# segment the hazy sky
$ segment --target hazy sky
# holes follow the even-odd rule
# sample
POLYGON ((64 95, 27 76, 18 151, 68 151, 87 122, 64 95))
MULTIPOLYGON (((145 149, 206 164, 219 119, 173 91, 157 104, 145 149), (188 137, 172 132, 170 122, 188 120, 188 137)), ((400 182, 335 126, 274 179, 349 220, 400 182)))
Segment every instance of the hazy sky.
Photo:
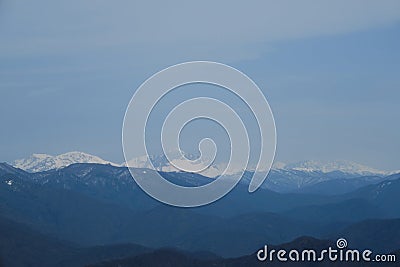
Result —
POLYGON ((278 136, 277 160, 288 162, 310 159, 329 160, 340 159, 351 160, 382 169, 400 169, 400 115, 398 104, 400 97, 400 1, 268 1, 233 3, 229 1, 181 1, 160 3, 148 1, 142 3, 131 1, 63 1, 41 0, 33 1, 3 0, 0 5, 0 161, 10 161, 36 153, 57 154, 77 150, 95 154, 111 161, 122 162, 121 129, 125 109, 136 88, 152 74, 170 65, 191 60, 211 60, 228 64, 244 72, 258 84, 265 94, 274 113, 278 136))

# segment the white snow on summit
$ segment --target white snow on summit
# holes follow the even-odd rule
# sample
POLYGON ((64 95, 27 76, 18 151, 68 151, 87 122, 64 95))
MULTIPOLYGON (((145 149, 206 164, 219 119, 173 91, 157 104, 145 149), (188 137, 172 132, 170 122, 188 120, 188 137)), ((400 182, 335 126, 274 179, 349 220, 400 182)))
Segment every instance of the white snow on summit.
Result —
MULTIPOLYGON (((192 167, 190 162, 182 161, 177 153, 170 163, 167 158, 163 155, 155 156, 142 156, 134 158, 125 163, 121 165, 126 166, 133 168, 141 168, 156 169, 157 171, 168 172, 182 172, 173 165, 185 166, 185 168, 189 169, 192 167)), ((216 177, 222 173, 217 165, 213 165, 198 173, 208 177, 216 177)), ((195 155, 186 155, 190 158, 195 158, 195 155)), ((206 167, 206 165, 203 166, 206 167)))
POLYGON ((29 172, 38 172, 45 171, 53 169, 59 169, 70 165, 76 163, 87 163, 110 164, 115 166, 119 166, 118 165, 95 156, 81 152, 70 152, 55 156, 44 154, 32 154, 29 158, 16 160, 12 165, 17 168, 19 168, 29 172))
POLYGON ((303 161, 295 163, 287 164, 283 166, 281 165, 279 169, 287 169, 308 172, 318 171, 320 172, 327 173, 335 171, 340 171, 344 173, 356 174, 363 175, 387 175, 393 173, 386 171, 378 170, 355 162, 339 160, 335 161, 325 161, 327 162, 321 161, 309 160, 307 161, 303 161))
MULTIPOLYGON (((138 157, 128 161, 128 163, 116 164, 102 159, 96 156, 81 152, 71 152, 55 156, 44 154, 34 154, 28 158, 14 161, 13 166, 29 172, 39 172, 54 169, 59 169, 70 165, 74 163, 86 163, 109 164, 116 166, 128 166, 134 168, 143 168, 154 169, 165 172, 181 172, 176 168, 166 159, 165 155, 145 156, 138 157)), ((284 172, 292 171, 311 172, 318 172, 327 173, 337 171, 349 174, 366 175, 389 175, 400 171, 384 171, 375 169, 361 164, 343 160, 322 162, 324 161, 307 160, 295 163, 286 164, 281 162, 274 162, 272 170, 284 172)), ((226 164, 221 163, 217 164, 213 163, 210 167, 198 173, 208 177, 216 177, 222 174, 226 168, 226 164)), ((178 154, 171 162, 183 166, 178 154)), ((242 172, 238 169, 225 172, 228 175, 242 172)), ((185 155, 190 159, 197 159, 196 155, 185 155)), ((190 168, 190 161, 189 165, 186 167, 190 168)), ((249 171, 254 170, 250 168, 249 171)))
MULTIPOLYGON (((400 171, 385 171, 376 169, 354 162, 341 160, 331 161, 323 161, 309 160, 288 164, 281 162, 274 162, 271 170, 287 172, 295 171, 308 172, 317 172, 328 173, 338 171, 349 174, 365 176, 370 175, 389 175, 400 171)), ((154 165, 155 169, 159 171, 170 172, 179 172, 166 158, 165 156, 150 156, 151 161, 154 165)), ((153 169, 153 166, 147 156, 141 156, 128 161, 128 164, 124 163, 123 166, 127 166, 135 168, 146 168, 153 169)), ((221 164, 214 164, 199 174, 210 177, 215 177, 221 174, 226 169, 226 164, 219 163, 221 164)), ((227 175, 235 174, 242 171, 238 169, 226 172, 227 175)), ((248 171, 254 171, 255 167, 249 167, 248 171)), ((179 159, 173 159, 173 164, 176 160, 180 164, 179 159)), ((266 170, 258 170, 261 172, 266 172, 266 170)))

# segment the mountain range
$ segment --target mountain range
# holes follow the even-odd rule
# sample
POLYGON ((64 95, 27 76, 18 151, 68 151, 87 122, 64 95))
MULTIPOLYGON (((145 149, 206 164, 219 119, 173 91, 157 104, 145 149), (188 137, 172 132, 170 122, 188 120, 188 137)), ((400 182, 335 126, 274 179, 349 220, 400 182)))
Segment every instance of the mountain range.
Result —
MULTIPOLYGON (((198 267, 214 266, 213 267, 265 266, 265 263, 257 261, 255 253, 233 258, 224 258, 212 253, 204 251, 191 252, 172 248, 162 248, 154 249, 132 244, 108 245, 84 247, 52 237, 47 236, 33 230, 29 226, 0 217, 0 226, 2 230, 0 237, 0 266, 22 267, 29 266, 51 267, 55 266, 62 267, 81 267, 85 266, 98 267, 131 266, 163 267, 167 266, 198 267)), ((272 249, 298 249, 313 248, 317 250, 335 246, 334 242, 326 239, 322 240, 310 237, 302 236, 290 242, 269 247, 272 249)), ((360 266, 360 263, 335 263, 324 261, 326 262, 314 263, 311 266, 360 266)), ((368 264, 368 266, 399 266, 394 262, 386 263, 368 264)), ((291 263, 291 266, 309 267, 310 263, 291 263)), ((281 262, 269 262, 267 266, 283 266, 281 262)), ((392 251, 396 258, 400 257, 400 251, 392 251)), ((364 226, 360 225, 362 230, 364 226)))
MULTIPOLYGON (((378 170, 360 164, 344 161, 325 162, 311 161, 297 162, 299 163, 285 164, 279 162, 275 163, 262 187, 279 192, 293 192, 324 193, 328 194, 332 193, 345 193, 367 185, 381 182, 386 176, 397 172, 390 172, 378 170)), ((127 166, 138 169, 142 168, 153 169, 153 165, 159 171, 172 175, 179 171, 171 164, 170 164, 164 155, 146 156, 134 158, 127 163, 119 164, 104 160, 96 156, 81 152, 70 152, 56 156, 52 156, 44 154, 34 154, 28 158, 14 161, 11 166, 33 173, 46 171, 64 168, 75 163, 92 163, 122 167, 127 166)), ((213 165, 204 172, 198 174, 202 177, 216 178, 222 172, 223 166, 219 165, 213 165)), ((242 182, 249 183, 254 172, 251 170, 246 170, 242 182)), ((186 155, 192 159, 196 157, 193 155, 186 155)), ((237 176, 236 172, 227 175, 237 176)))
MULTIPOLYGON (((101 262, 88 266, 93 267, 136 266, 144 266, 161 267, 170 266, 193 267, 256 267, 267 266, 278 267, 283 266, 306 267, 342 267, 373 266, 391 267, 400 266, 395 262, 350 262, 330 261, 326 260, 319 262, 281 262, 277 261, 267 262, 262 262, 258 261, 255 253, 241 257, 225 259, 223 258, 210 258, 198 257, 199 254, 192 254, 174 249, 159 249, 150 252, 122 259, 101 262)), ((326 240, 322 240, 304 236, 287 243, 282 244, 278 246, 270 246, 270 249, 278 250, 283 248, 288 251, 294 248, 301 249, 306 249, 313 248, 319 251, 328 247, 335 247, 334 241, 326 240)), ((399 258, 400 251, 393 251, 392 254, 399 258)))
MULTIPOLYGON (((120 164, 105 160, 99 157, 82 152, 77 152, 75 151, 53 156, 46 154, 34 154, 27 158, 15 160, 11 165, 29 172, 39 172, 66 167, 74 163, 88 163, 109 164, 115 166, 127 166, 135 168, 145 168, 152 169, 154 167, 159 171, 169 172, 177 170, 167 162, 168 160, 165 155, 159 155, 141 156, 120 164)), ((331 161, 321 161, 309 160, 300 162, 285 164, 287 163, 277 162, 273 165, 273 170, 288 170, 310 172, 317 172, 328 173, 336 171, 357 175, 387 175, 400 172, 400 171, 384 171, 375 169, 361 164, 343 160, 331 161)), ((210 166, 218 171, 223 164, 210 166)), ((196 158, 196 155, 189 154, 184 155, 190 159, 196 158)), ((173 160, 176 160, 180 155, 175 152, 173 160)), ((209 177, 215 177, 216 176, 205 175, 209 177)), ((252 172, 252 169, 247 170, 252 172)))
POLYGON ((119 165, 108 161, 104 160, 99 157, 91 155, 86 153, 80 152, 70 152, 55 156, 45 154, 34 154, 27 158, 15 160, 12 164, 14 167, 22 169, 28 172, 38 172, 45 171, 53 169, 59 169, 70 165, 76 163, 87 163, 110 164, 115 166, 119 165))
MULTIPOLYGON (((2 162, 0 166, 0 217, 7 221, 6 225, 23 225, 14 231, 7 230, 11 239, 22 243, 25 227, 42 236, 35 239, 46 240, 46 238, 61 240, 62 245, 59 250, 56 245, 43 245, 42 249, 48 255, 54 252, 51 247, 62 253, 48 258, 56 258, 93 264, 118 258, 133 257, 141 262, 145 254, 126 254, 118 256, 113 252, 116 245, 133 244, 132 248, 139 246, 150 248, 147 253, 159 253, 157 249, 168 247, 178 249, 178 254, 197 261, 193 254, 199 251, 204 251, 224 257, 237 257, 253 253, 265 244, 277 245, 294 240, 302 236, 310 236, 320 239, 334 240, 340 236, 344 236, 357 246, 367 245, 373 250, 387 252, 399 249, 400 234, 399 229, 400 208, 396 205, 400 191, 400 174, 382 177, 376 181, 345 193, 337 192, 333 194, 300 192, 277 192, 264 187, 251 194, 247 193, 246 178, 226 196, 215 203, 199 208, 186 209, 167 206, 159 203, 148 196, 137 186, 126 167, 119 167, 108 164, 86 163, 76 163, 60 169, 54 169, 42 172, 30 173, 2 162), (89 248, 105 246, 100 254, 95 257, 85 255, 95 253, 89 248)), ((11 263, 10 256, 20 251, 20 261, 35 261, 38 245, 30 248, 16 244, 10 255, 8 238, 0 242, 0 257, 9 266, 25 266, 11 263)), ((166 179, 185 186, 195 186, 212 181, 214 179, 191 173, 160 172, 166 179)), ((134 169, 133 174, 138 175, 149 169, 134 169)), ((126 266, 158 266, 150 264, 139 265, 135 264, 126 266)), ((170 255, 168 251, 167 256, 175 259, 175 251, 170 255)), ((331 178, 340 172, 329 174, 331 178)), ((295 171, 304 174, 311 172, 295 171)), ((112 266, 119 266, 114 262, 112 266)))

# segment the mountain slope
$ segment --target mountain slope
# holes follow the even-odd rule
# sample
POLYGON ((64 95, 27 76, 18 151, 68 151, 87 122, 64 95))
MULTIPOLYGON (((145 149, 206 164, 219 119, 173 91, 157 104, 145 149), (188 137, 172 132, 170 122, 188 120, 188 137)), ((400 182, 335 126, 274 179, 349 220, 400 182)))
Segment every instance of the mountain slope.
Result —
POLYGON ((118 231, 121 223, 128 223, 132 221, 133 217, 133 212, 127 208, 111 203, 103 202, 97 199, 79 192, 61 188, 34 183, 10 174, 0 176, 0 211, 2 215, 13 220, 24 223, 43 233, 54 235, 66 240, 88 245, 103 244, 118 240, 114 236, 118 231), (8 181, 12 181, 11 185, 8 181))
POLYGON ((331 202, 321 203, 320 201, 310 205, 306 204, 289 210, 285 213, 288 217, 304 220, 325 222, 330 221, 353 222, 368 219, 375 219, 400 218, 400 207, 396 203, 398 202, 400 190, 400 175, 392 175, 386 180, 377 184, 369 185, 352 192, 340 195, 331 196, 331 202))
POLYGON ((86 247, 86 248, 79 247, 72 243, 67 242, 48 236, 44 235, 33 230, 27 226, 5 218, 0 216, 0 257, 4 266, 9 267, 21 267, 30 266, 51 267, 55 266, 62 267, 80 267, 90 263, 133 256, 148 252, 151 250, 138 245, 131 244, 111 246, 86 247))
MULTIPOLYGON (((26 223, 38 230, 67 240, 86 245, 125 243, 131 242, 152 247, 172 246, 191 251, 206 250, 230 256, 252 251, 257 245, 266 240, 276 243, 289 240, 304 233, 318 234, 313 224, 300 224, 296 227, 291 226, 297 223, 275 214, 250 214, 233 218, 220 218, 217 214, 223 212, 225 208, 235 203, 228 201, 213 214, 199 209, 182 209, 161 205, 151 208, 147 204, 150 198, 141 191, 132 191, 137 195, 130 209, 127 204, 106 201, 102 193, 109 194, 117 188, 108 183, 103 188, 102 181, 114 181, 118 184, 118 178, 121 173, 126 172, 126 168, 118 168, 104 165, 88 164, 75 164, 61 170, 57 170, 36 174, 26 174, 35 178, 30 181, 25 178, 21 179, 11 173, 4 176, 0 182, 0 210, 3 215, 18 221, 26 223), (268 231, 259 234, 257 229, 264 227, 269 224, 268 231), (229 250, 229 244, 238 243, 234 249, 229 250), (97 189, 100 195, 92 195, 97 189), (245 237, 248 242, 240 242, 245 237), (140 207, 134 212, 134 206, 140 207), (144 206, 148 206, 143 210, 139 210, 144 206), (11 179, 12 185, 7 184, 11 179), (89 188, 98 188, 93 190, 89 188)), ((231 214, 252 213, 245 204, 251 204, 250 200, 254 200, 252 209, 259 207, 259 198, 250 199, 245 187, 241 187, 242 191, 233 194, 235 201, 243 202, 242 210, 231 214)), ((271 192, 259 191, 259 196, 263 199, 271 192)), ((293 199, 293 203, 299 203, 299 199, 293 199)), ((123 190, 116 193, 125 194, 123 190)), ((274 193, 273 197, 281 195, 274 193)), ((284 205, 293 205, 289 203, 284 205)))
MULTIPOLYGON (((366 185, 377 183, 383 180, 385 176, 391 174, 392 172, 377 170, 373 168, 356 163, 347 161, 331 161, 327 162, 313 161, 301 161, 303 162, 289 164, 279 163, 275 164, 269 173, 267 178, 262 186, 264 188, 283 193, 294 192, 317 192, 320 194, 339 194, 349 192, 366 185)), ((153 164, 157 171, 173 174, 181 172, 174 167, 168 160, 165 155, 158 155, 137 157, 121 165, 107 161, 95 156, 80 152, 70 152, 56 156, 52 156, 44 154, 35 154, 26 159, 16 160, 13 164, 13 166, 29 172, 41 172, 55 169, 56 170, 69 166, 76 163, 84 163, 109 164, 115 166, 128 166, 138 169, 153 169, 153 164)), ((198 174, 198 176, 214 178, 219 176, 222 172, 225 165, 221 163, 219 164, 214 164, 204 171, 198 174)), ((254 171, 247 170, 241 182, 248 184, 254 171)), ((173 161, 179 161, 180 153, 173 153, 173 161)), ((188 154, 187 157, 193 159, 197 158, 196 155, 188 154)), ((236 171, 227 175, 237 176, 236 171)), ((264 172, 266 176, 268 172, 264 172)))
POLYGON ((342 194, 349 193, 358 189, 372 184, 376 184, 386 179, 390 179, 388 177, 372 176, 364 176, 360 177, 356 177, 349 179, 342 178, 334 179, 323 181, 317 183, 302 187, 297 190, 298 193, 307 193, 327 195, 337 195, 342 194))
MULTIPOLYGON (((5 217, 27 224, 35 230, 84 245, 94 245, 124 243, 133 243, 151 247, 171 246, 190 251, 207 250, 225 256, 236 256, 251 252, 264 243, 277 244, 305 234, 320 237, 335 232, 356 222, 370 218, 386 218, 400 213, 395 213, 400 189, 395 175, 383 183, 366 187, 346 195, 325 196, 305 194, 283 194, 263 189, 249 195, 246 185, 240 184, 229 194, 220 200, 207 206, 194 209, 175 208, 160 204, 148 196, 136 185, 127 168, 98 164, 74 164, 62 169, 36 173, 28 173, 5 164, 0 164, 0 212, 5 217)), ((169 180, 188 186, 209 181, 209 178, 187 173, 164 173, 169 180)), ((149 170, 141 169, 134 169, 139 174, 149 170)))
POLYGON ((384 253, 388 253, 392 251, 396 250, 400 248, 400 219, 395 219, 381 220, 373 219, 356 223, 349 226, 345 228, 337 233, 330 236, 332 240, 333 239, 342 237, 346 237, 347 241, 354 247, 362 249, 371 249, 375 252, 384 253))
POLYGON ((303 161, 295 163, 287 164, 282 168, 308 172, 317 171, 327 173, 335 171, 339 171, 344 173, 362 175, 386 175, 391 174, 390 172, 379 170, 357 163, 349 161, 340 160, 334 161, 321 161, 310 160, 306 161, 303 161))
POLYGON ((400 185, 400 174, 389 177, 390 179, 382 182, 378 184, 374 185, 367 186, 345 195, 343 195, 347 198, 362 198, 368 200, 381 210, 388 218, 400 218, 400 206, 397 204, 399 199, 400 185))
POLYGON ((38 172, 45 171, 53 169, 57 169, 68 166, 75 163, 92 163, 105 164, 118 165, 111 162, 102 159, 96 156, 81 152, 69 152, 64 154, 53 156, 45 154, 32 154, 29 158, 16 160, 12 165, 17 168, 19 168, 29 172, 38 172))
MULTIPOLYGON (((324 261, 318 262, 279 262, 275 257, 275 261, 259 262, 255 253, 237 258, 219 259, 202 259, 191 255, 184 252, 170 249, 162 249, 128 258, 111 261, 107 261, 95 264, 87 265, 91 267, 171 267, 177 266, 184 267, 259 267, 266 266, 279 267, 283 266, 304 267, 353 267, 374 266, 391 267, 400 266, 395 262, 371 262, 367 264, 364 262, 350 262, 328 261, 326 256, 324 261)), ((336 243, 328 240, 321 240, 309 237, 301 237, 290 242, 276 246, 269 246, 269 249, 273 249, 277 250, 284 249, 288 251, 295 249, 301 250, 306 249, 313 249, 317 251, 321 251, 329 247, 336 248, 336 243)), ((400 251, 395 252, 398 259, 400 251)))
POLYGON ((4 266, 16 267, 23 266, 38 266, 42 261, 44 266, 51 266, 49 263, 54 261, 58 258, 70 255, 73 249, 72 244, 62 242, 56 239, 53 239, 33 231, 26 226, 4 218, 0 216, 0 227, 1 231, 0 238, 0 250, 1 256, 4 266))

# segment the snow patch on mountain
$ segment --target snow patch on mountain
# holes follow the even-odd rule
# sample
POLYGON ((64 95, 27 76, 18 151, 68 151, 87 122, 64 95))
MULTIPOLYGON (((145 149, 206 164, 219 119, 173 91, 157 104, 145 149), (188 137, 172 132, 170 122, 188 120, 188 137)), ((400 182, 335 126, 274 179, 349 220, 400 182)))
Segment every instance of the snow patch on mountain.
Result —
MULTIPOLYGON (((59 169, 75 163, 86 163, 109 164, 115 166, 128 166, 134 168, 146 168, 164 172, 182 172, 173 165, 182 165, 180 153, 173 154, 172 163, 168 161, 165 155, 147 155, 134 158, 121 164, 117 164, 102 159, 96 156, 81 152, 71 152, 55 156, 44 154, 34 154, 28 158, 16 160, 11 166, 30 172, 39 172, 54 169, 59 169)), ((323 173, 340 172, 348 174, 358 175, 362 176, 367 175, 376 175, 381 176, 399 173, 400 171, 388 171, 378 170, 361 164, 348 161, 339 160, 335 161, 321 161, 310 160, 287 164, 282 162, 274 162, 272 169, 273 171, 286 174, 294 172, 315 173, 323 173)), ((227 163, 214 163, 203 171, 198 173, 208 177, 216 177, 222 174, 227 166, 227 163)), ((225 172, 229 176, 243 171, 239 169, 233 169, 225 172)), ((199 155, 185 154, 188 159, 193 160, 197 159, 199 155)), ((190 161, 185 163, 187 168, 190 168, 190 161)), ((248 171, 254 171, 255 168, 248 168, 248 171)), ((262 172, 266 172, 266 170, 258 170, 262 172)))
POLYGON ((54 156, 46 154, 34 154, 29 157, 30 158, 15 160, 12 165, 17 168, 22 169, 29 172, 38 172, 45 171, 53 169, 59 169, 70 165, 76 163, 89 163, 106 164, 110 164, 114 166, 119 166, 117 164, 104 160, 99 157, 91 155, 86 153, 80 152, 70 152, 60 155, 54 156))
MULTIPOLYGON (((380 170, 354 162, 341 160, 331 161, 324 161, 308 160, 299 162, 286 164, 286 163, 275 161, 272 167, 272 171, 290 176, 293 172, 310 173, 323 173, 340 172, 354 176, 366 176, 370 175, 375 176, 384 176, 400 172, 400 171, 388 171, 380 170)), ((144 156, 135 158, 123 165, 135 168, 147 168, 165 172, 179 172, 166 158, 164 155, 159 156, 144 156)), ((217 177, 223 173, 227 164, 221 163, 215 164, 215 163, 199 174, 209 177, 217 177)), ((228 175, 234 175, 243 171, 239 169, 234 169, 224 173, 228 175)), ((172 163, 181 163, 177 155, 177 159, 173 159, 172 163)), ((249 167, 247 170, 254 173, 255 167, 249 167)), ((186 155, 190 159, 196 157, 192 155, 186 155)), ((267 172, 267 170, 258 170, 261 172, 267 172)))
MULTIPOLYGON (((165 172, 180 172, 182 171, 174 166, 181 166, 186 169, 190 169, 195 165, 192 165, 191 161, 185 161, 179 158, 178 153, 171 161, 171 162, 167 159, 165 155, 147 156, 142 156, 131 159, 127 163, 123 163, 122 166, 126 166, 132 168, 143 168, 154 169, 158 171, 165 172)), ((224 169, 220 170, 221 166, 217 165, 212 165, 207 168, 207 166, 204 162, 204 166, 199 168, 204 168, 204 170, 198 173, 204 176, 209 177, 215 177, 221 174, 224 169)), ((189 154, 185 155, 188 159, 193 160, 198 157, 194 155, 189 154)), ((197 166, 201 166, 201 162, 196 162, 197 166)))
POLYGON ((388 175, 394 173, 394 172, 379 170, 357 163, 349 161, 340 160, 334 161, 321 161, 309 160, 307 161, 303 161, 295 163, 287 164, 283 166, 280 166, 280 169, 293 170, 308 172, 318 172, 327 173, 331 172, 338 171, 345 173, 353 174, 366 175, 388 175))

